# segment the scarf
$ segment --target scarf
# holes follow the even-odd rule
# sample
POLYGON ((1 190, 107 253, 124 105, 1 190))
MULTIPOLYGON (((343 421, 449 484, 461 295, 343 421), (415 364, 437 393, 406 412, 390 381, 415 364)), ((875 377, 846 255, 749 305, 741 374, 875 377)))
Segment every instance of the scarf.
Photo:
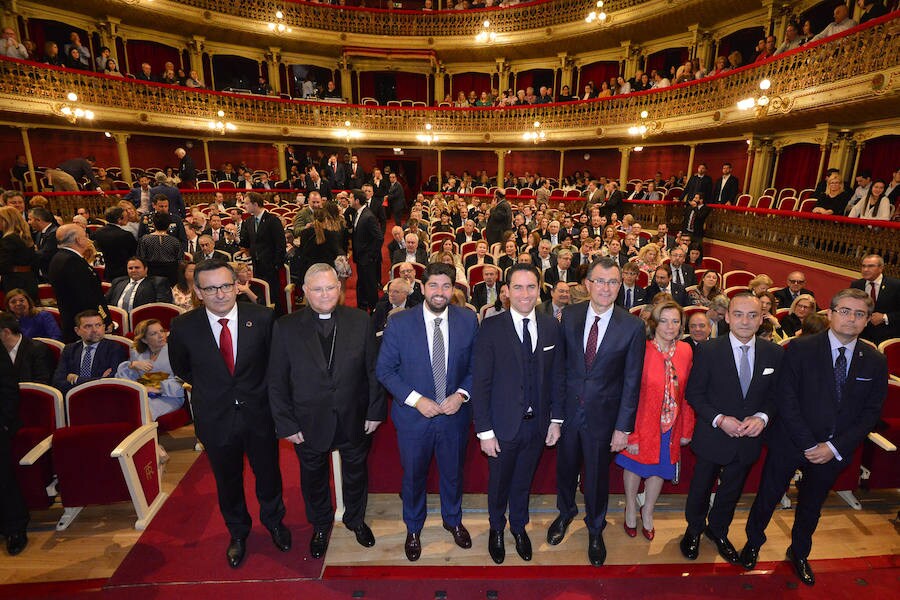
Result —
POLYGON ((659 346, 658 342, 654 341, 654 345, 664 358, 664 368, 666 377, 660 422, 662 433, 666 433, 672 429, 677 415, 678 409, 676 398, 678 387, 678 378, 676 370, 672 360, 678 343, 673 344, 670 350, 665 351, 659 346))

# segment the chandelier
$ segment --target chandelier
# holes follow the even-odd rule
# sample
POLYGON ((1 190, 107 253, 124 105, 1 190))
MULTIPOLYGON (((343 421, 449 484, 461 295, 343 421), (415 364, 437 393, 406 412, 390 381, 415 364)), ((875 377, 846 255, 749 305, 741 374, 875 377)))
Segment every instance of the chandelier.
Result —
POLYGON ((275 15, 275 22, 269 22, 267 25, 269 31, 281 34, 286 33, 292 33, 292 28, 288 26, 284 23, 284 13, 280 10, 276 10, 275 15))
POLYGON ((66 97, 68 102, 53 106, 53 111, 56 115, 61 116, 73 125, 80 119, 91 121, 95 118, 95 114, 92 110, 83 108, 77 104, 78 100, 77 94, 73 92, 69 92, 66 97))
POLYGON ((737 102, 737 108, 743 111, 749 110, 756 107, 758 111, 764 109, 769 104, 771 99, 769 97, 766 93, 771 87, 771 81, 768 79, 764 79, 759 82, 759 87, 762 93, 757 97, 749 97, 737 102))
POLYGON ((484 20, 482 24, 483 26, 481 31, 477 34, 475 38, 478 43, 493 43, 496 41, 497 35, 495 32, 490 29, 491 24, 489 20, 484 20))
POLYGON ((530 141, 535 144, 537 144, 542 141, 546 140, 546 135, 541 127, 541 123, 538 121, 533 122, 533 130, 527 131, 523 134, 523 141, 530 141))
POLYGON ((416 139, 420 142, 427 144, 435 143, 438 142, 438 136, 434 133, 432 124, 426 123, 424 127, 425 132, 417 134, 416 139))
POLYGON ((351 121, 345 121, 343 128, 335 129, 332 133, 335 137, 342 138, 348 143, 352 140, 360 139, 362 135, 361 131, 351 128, 351 121))
POLYGON ((605 23, 608 17, 607 13, 602 10, 604 4, 603 0, 598 0, 596 4, 596 8, 601 9, 599 12, 595 11, 591 11, 584 20, 589 24, 596 23, 602 24, 605 23))
POLYGON ((210 120, 207 124, 209 131, 223 135, 227 132, 231 132, 236 131, 237 127, 231 122, 223 120, 225 116, 225 113, 222 109, 217 112, 217 120, 210 120))

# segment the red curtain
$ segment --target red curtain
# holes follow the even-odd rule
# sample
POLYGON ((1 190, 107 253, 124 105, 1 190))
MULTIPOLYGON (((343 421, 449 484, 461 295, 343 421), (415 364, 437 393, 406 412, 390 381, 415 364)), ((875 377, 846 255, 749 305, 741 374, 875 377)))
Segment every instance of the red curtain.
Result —
POLYGON ((859 163, 859 170, 870 170, 874 179, 884 179, 887 183, 891 180, 894 171, 900 167, 900 135, 891 135, 873 139, 866 142, 861 153, 859 163))
POLYGON ((27 22, 27 38, 35 43, 38 60, 42 59, 44 55, 44 43, 51 40, 57 43, 60 57, 64 59, 64 47, 69 41, 69 34, 74 31, 79 33, 81 43, 96 53, 96 48, 91 48, 91 39, 86 31, 68 24, 55 21, 35 18, 29 18, 27 22))
MULTIPOLYGON (((239 164, 243 162, 250 168, 255 170, 259 169, 263 170, 278 171, 278 159, 276 150, 272 144, 245 142, 213 141, 209 143, 210 160, 212 169, 218 169, 220 165, 226 162, 231 162, 236 170, 239 164)), ((195 157, 195 165, 198 157, 195 157)))
POLYGON ((629 158, 628 180, 637 178, 644 179, 652 178, 657 171, 661 171, 664 178, 668 178, 671 174, 685 173, 687 169, 690 151, 687 146, 677 145, 673 146, 646 147, 640 152, 631 151, 629 158))
MULTIPOLYGON (((752 27, 743 29, 723 37, 719 45, 718 56, 723 56, 727 57, 731 52, 736 50, 742 53, 743 64, 748 64, 755 60, 755 56, 754 51, 758 40, 764 37, 764 32, 762 27, 752 27)), ((705 65, 710 69, 715 65, 705 65)))
POLYGON ((453 75, 451 79, 452 88, 453 92, 452 97, 455 102, 458 92, 463 91, 467 96, 473 89, 479 97, 482 92, 491 92, 491 75, 483 73, 462 73, 453 75))
POLYGON ((778 160, 778 166, 774 186, 779 189, 786 187, 791 187, 799 190, 807 188, 814 188, 816 184, 816 177, 821 154, 818 144, 802 143, 784 147, 778 160))
POLYGON ((714 180, 721 176, 721 167, 723 163, 728 162, 732 164, 732 175, 739 180, 739 189, 743 189, 748 157, 747 152, 748 146, 745 141, 739 141, 699 144, 695 149, 694 172, 697 165, 702 162, 706 164, 708 172, 714 180))
POLYGON ((575 95, 582 96, 584 87, 588 82, 593 81, 598 90, 602 81, 609 81, 610 78, 620 75, 620 66, 618 62, 614 61, 602 61, 583 66, 580 71, 577 87, 571 92, 575 95))
MULTIPOLYGON (((137 40, 129 40, 126 45, 128 61, 128 69, 131 74, 141 73, 141 64, 145 62, 149 63, 154 74, 158 75, 162 73, 165 62, 170 61, 174 64, 176 70, 181 67, 179 50, 175 48, 151 41, 137 40)), ((124 63, 119 69, 124 71, 124 63)))
POLYGON ((564 176, 570 176, 577 171, 589 171, 594 178, 602 176, 618 178, 621 161, 621 155, 619 151, 614 149, 594 149, 588 148, 568 150, 565 152, 564 171, 564 176), (587 154, 588 158, 584 159, 587 154))
POLYGON ((152 136, 132 135, 128 141, 129 161, 132 167, 145 169, 154 167, 163 169, 169 166, 177 167, 178 161, 174 154, 175 149, 179 147, 185 147, 191 155, 198 170, 202 170, 206 168, 201 142, 193 142, 193 148, 188 148, 184 139, 172 138, 163 138, 152 136))
POLYGON ((545 177, 557 179, 559 175, 559 165, 560 157, 559 152, 550 150, 536 150, 532 151, 513 151, 507 154, 505 158, 505 170, 510 171, 516 176, 524 176, 526 171, 532 174, 538 173, 545 177))
POLYGON ((360 72, 360 84, 359 97, 378 97, 377 93, 379 80, 383 83, 386 78, 392 83, 396 93, 396 99, 401 100, 405 99, 417 101, 427 101, 428 92, 426 75, 422 74, 390 71, 392 72, 360 72))
MULTIPOLYGON (((480 170, 485 170, 490 178, 496 175, 498 160, 496 153, 488 150, 480 151, 446 150, 442 153, 441 162, 442 170, 460 176, 463 171, 467 171, 474 176, 480 170)), ((506 169, 510 169, 508 162, 506 169)))
POLYGON ((649 74, 653 69, 664 72, 668 77, 669 68, 674 65, 676 67, 686 61, 689 55, 689 50, 686 48, 676 48, 663 50, 648 56, 646 70, 649 74))
POLYGON ((516 76, 516 89, 526 90, 530 86, 534 88, 537 95, 540 86, 552 87, 554 82, 553 70, 549 69, 532 69, 532 70, 521 72, 516 76))

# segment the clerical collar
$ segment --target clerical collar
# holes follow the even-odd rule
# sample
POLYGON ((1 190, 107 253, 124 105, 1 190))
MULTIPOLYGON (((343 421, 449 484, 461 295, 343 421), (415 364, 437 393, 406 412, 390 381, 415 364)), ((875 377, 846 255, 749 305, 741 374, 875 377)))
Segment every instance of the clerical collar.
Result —
POLYGON ((332 313, 317 313, 318 319, 322 320, 326 320, 331 319, 332 315, 332 313))

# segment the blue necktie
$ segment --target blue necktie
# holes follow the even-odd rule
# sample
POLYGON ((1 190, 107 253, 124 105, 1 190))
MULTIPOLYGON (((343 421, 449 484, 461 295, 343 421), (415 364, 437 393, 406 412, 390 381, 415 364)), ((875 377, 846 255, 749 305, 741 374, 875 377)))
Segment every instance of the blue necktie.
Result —
POLYGON ((440 325, 443 319, 439 317, 434 319, 433 345, 432 348, 432 369, 435 386, 435 402, 439 404, 443 403, 446 398, 446 379, 445 348, 442 333, 440 329, 440 325))
POLYGON ((627 288, 626 292, 625 307, 626 309, 630 309, 632 306, 632 290, 627 288))
POLYGON ((92 355, 95 349, 95 345, 86 345, 84 349, 83 354, 79 375, 79 378, 89 378, 91 375, 92 355))

